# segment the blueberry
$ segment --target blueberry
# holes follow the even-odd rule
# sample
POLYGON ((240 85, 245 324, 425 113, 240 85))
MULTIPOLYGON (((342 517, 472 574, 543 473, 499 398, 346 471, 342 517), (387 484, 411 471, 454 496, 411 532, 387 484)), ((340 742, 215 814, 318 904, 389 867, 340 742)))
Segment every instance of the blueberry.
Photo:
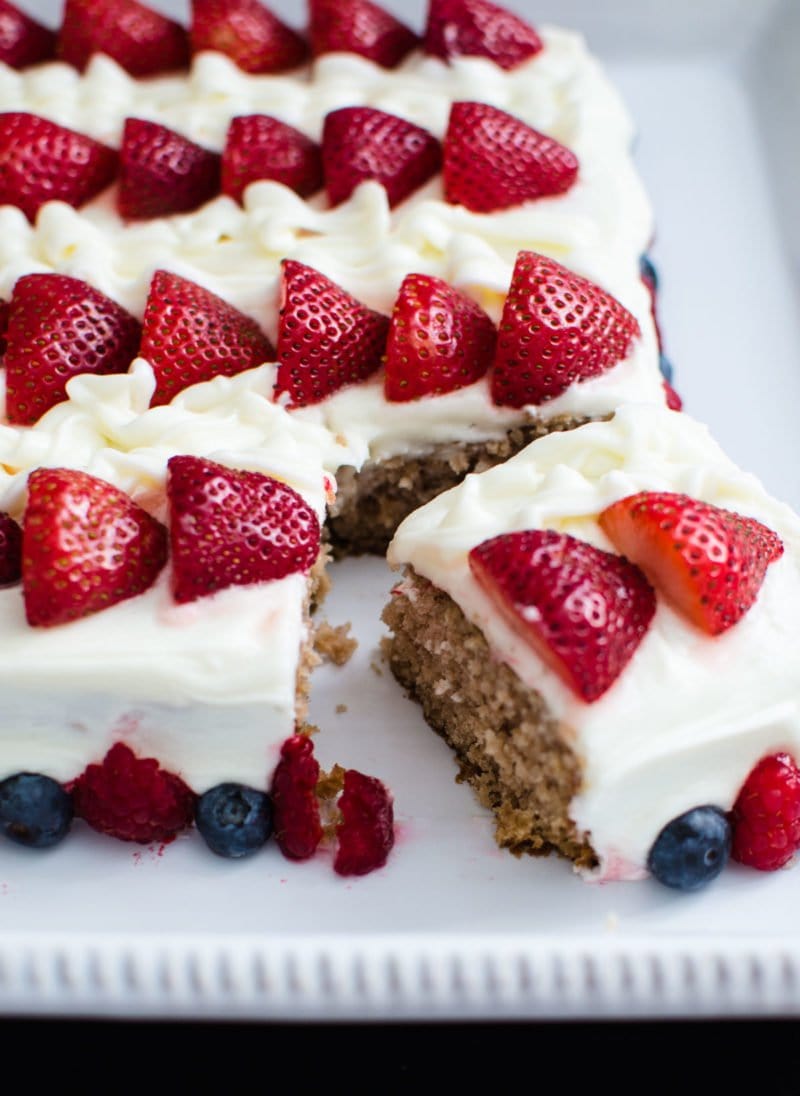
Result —
POLYGON ((645 282, 655 290, 658 286, 658 273, 650 257, 646 254, 640 255, 640 275, 645 282))
POLYGON ((673 377, 673 368, 669 359, 662 353, 659 355, 659 365, 662 375, 667 382, 671 384, 673 377))
POLYGON ((211 850, 222 857, 237 858, 249 855, 258 850, 270 837, 273 827, 272 803, 269 795, 247 786, 235 783, 223 783, 210 789, 200 797, 196 812, 196 826, 211 850))
POLYGON ((717 807, 706 805, 694 808, 669 822, 661 831, 651 849, 648 858, 648 867, 653 876, 664 885, 684 891, 693 891, 709 883, 722 871, 729 857, 731 842, 731 829, 725 813, 717 807))
POLYGON ((73 807, 71 798, 61 785, 49 777, 38 774, 23 772, 9 777, 0 783, 0 825, 8 838, 20 844, 34 848, 46 848, 59 843, 70 829, 73 817, 73 807))

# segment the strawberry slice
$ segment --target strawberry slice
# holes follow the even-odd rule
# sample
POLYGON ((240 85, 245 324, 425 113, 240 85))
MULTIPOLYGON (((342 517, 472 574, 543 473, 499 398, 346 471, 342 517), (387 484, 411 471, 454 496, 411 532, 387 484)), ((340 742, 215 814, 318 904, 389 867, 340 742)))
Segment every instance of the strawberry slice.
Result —
POLYGON ((317 783, 320 777, 320 766, 314 755, 313 741, 307 734, 296 734, 283 743, 280 758, 273 775, 270 790, 273 808, 274 834, 277 845, 285 857, 299 861, 309 859, 316 851, 323 837, 320 806, 316 793, 317 783))
POLYGON ((147 360, 153 368, 157 383, 151 406, 168 403, 185 388, 221 376, 232 376, 275 359, 275 352, 271 343, 255 321, 218 296, 189 280, 159 269, 153 276, 146 304, 139 355, 147 360))
POLYGON ((134 77, 144 77, 186 68, 189 60, 189 38, 184 26, 135 0, 66 0, 58 45, 59 58, 83 71, 94 54, 103 52, 134 77))
POLYGON ((169 460, 167 493, 169 502, 173 593, 176 603, 188 602, 232 586, 265 582, 308 571, 317 559, 320 545, 320 525, 316 513, 293 488, 262 473, 232 469, 203 458, 177 455, 169 460))
POLYGON ((117 206, 120 216, 129 220, 146 219, 193 211, 220 192, 221 155, 204 148, 171 129, 147 120, 129 118, 125 120, 120 157, 120 174, 117 206))
POLYGON ((443 149, 443 175, 445 198, 449 203, 462 205, 471 211, 483 213, 504 209, 532 200, 563 194, 576 182, 579 166, 577 158, 566 146, 530 127, 512 115, 487 104, 476 102, 456 102, 452 106, 443 149))
POLYGON ((359 184, 367 180, 375 180, 385 187, 390 206, 394 207, 438 172, 441 166, 441 146, 437 139, 425 129, 394 115, 366 106, 340 108, 327 114, 323 124, 322 153, 326 186, 329 199, 334 206, 346 200, 359 184))
POLYGON ((6 0, 0 0, 0 61, 13 68, 20 69, 45 61, 55 58, 57 37, 54 32, 29 16, 6 0))
POLYGON ((312 51, 315 56, 333 52, 348 52, 362 56, 385 68, 395 68, 421 41, 415 32, 384 9, 368 0, 309 0, 310 20, 309 31, 312 51))
POLYGON ((0 511, 0 585, 7 585, 19 581, 21 574, 22 540, 22 530, 9 514, 0 511))
POLYGON ((512 69, 537 54, 544 47, 540 37, 531 26, 507 10, 486 0, 430 0, 424 47, 426 52, 445 59, 461 55, 487 57, 504 70, 512 69))
POLYGON ((141 324, 118 304, 81 280, 56 273, 35 273, 19 278, 14 287, 10 309, 5 360, 6 376, 6 411, 9 423, 31 425, 53 406, 67 398, 66 387, 71 378, 83 373, 105 374, 126 372, 137 353, 141 334, 141 324))
POLYGON ((467 295, 438 278, 423 274, 410 274, 404 279, 392 314, 386 349, 384 392, 387 399, 395 402, 412 400, 422 396, 443 394, 473 383, 486 373, 492 360, 496 338, 495 326, 481 307, 467 295))
POLYGON ((768 566, 783 554, 783 544, 777 535, 759 521, 679 493, 643 491, 620 500, 605 509, 599 516, 600 525, 618 550, 641 567, 658 590, 682 613, 698 627, 712 635, 719 635, 735 624, 754 604, 764 580, 768 566))
POLYGON ((302 132, 266 114, 234 117, 229 127, 222 157, 222 191, 242 204, 244 190, 250 183, 261 180, 272 180, 284 184, 302 197, 309 197, 324 185, 320 147, 302 132))
POLYGON ((117 742, 108 751, 101 763, 90 764, 70 787, 76 815, 98 832, 122 840, 145 844, 153 842, 170 842, 194 821, 196 796, 179 776, 161 768, 156 758, 139 758, 124 742, 117 742))
POLYGON ((549 258, 534 252, 522 251, 518 254, 499 328, 498 343, 492 370, 491 388, 493 401, 499 406, 519 407, 540 404, 557 397, 574 383, 579 383, 606 372, 626 357, 634 340, 641 335, 638 321, 622 304, 598 286, 549 258))
POLYGON ((0 113, 0 204, 16 205, 33 222, 40 207, 47 201, 58 200, 77 208, 94 197, 112 182, 117 172, 118 160, 116 151, 91 138, 36 115, 24 112, 0 113))
POLYGON ((48 627, 73 621, 112 606, 149 589, 166 562, 167 534, 164 527, 120 490, 105 481, 81 471, 64 468, 38 468, 28 478, 28 495, 23 524, 22 578, 26 617, 30 625, 48 627))
POLYGON ((604 551, 571 536, 548 530, 529 530, 496 536, 478 545, 468 555, 472 574, 508 623, 575 692, 587 702, 595 701, 612 685, 632 657, 652 621, 656 605, 654 591, 638 567, 619 556, 604 551))
POLYGON ((296 68, 308 58, 308 45, 302 37, 280 20, 258 0, 192 0, 191 44, 193 53, 208 50, 218 51, 230 57, 241 70, 250 73, 274 73, 296 68))
POLYGON ((343 387, 366 379, 379 369, 385 349, 390 318, 368 308, 318 271, 294 260, 284 260, 278 333, 278 366, 275 394, 288 393, 290 406, 303 406, 316 403, 343 387))

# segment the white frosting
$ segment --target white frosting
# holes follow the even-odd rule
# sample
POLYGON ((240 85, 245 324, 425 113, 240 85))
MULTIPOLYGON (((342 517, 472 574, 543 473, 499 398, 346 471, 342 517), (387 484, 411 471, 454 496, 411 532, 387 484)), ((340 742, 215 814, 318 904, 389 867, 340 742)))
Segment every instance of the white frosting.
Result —
MULTIPOLYGON (((207 52, 196 57, 189 75, 135 81, 106 56, 95 56, 84 75, 57 62, 19 72, 0 66, 0 100, 7 109, 30 110, 117 145, 125 116, 156 119, 209 146, 221 150, 231 117, 252 112, 272 113, 319 139, 325 113, 342 105, 363 103, 406 117, 443 137, 452 101, 477 98, 506 110, 566 143, 580 158, 579 182, 565 195, 486 215, 445 203, 438 175, 393 211, 380 184, 364 183, 344 204, 329 210, 323 194, 306 201, 278 183, 260 182, 247 189, 244 209, 227 197, 217 198, 195 213, 125 225, 114 211, 113 189, 78 211, 58 201, 44 205, 33 227, 15 207, 0 207, 0 296, 8 297, 22 273, 52 270, 82 278, 141 317, 153 271, 163 266, 203 285, 255 318, 275 341, 280 260, 289 256, 320 270, 369 306, 389 314, 404 275, 412 271, 434 274, 471 293, 497 321, 519 250, 543 251, 607 289, 635 313, 645 334, 632 366, 589 386, 576 386, 536 414, 604 414, 623 400, 659 400, 662 390, 649 296, 638 278, 638 260, 653 236, 652 211, 630 155, 632 125, 625 107, 578 34, 546 26, 542 32, 546 48, 529 62, 507 73, 483 58, 456 58, 449 64, 415 52, 397 70, 386 70, 354 55, 336 54, 319 58, 310 70, 286 76, 254 76, 243 73, 223 55, 207 52)), ((489 401, 485 383, 441 399, 394 405, 384 400, 379 380, 341 393, 304 415, 347 439, 357 463, 468 435, 475 440, 495 437, 529 413, 500 411, 489 401)))
POLYGON ((782 749, 800 757, 800 520, 787 506, 770 498, 755 477, 743 473, 724 455, 705 428, 684 415, 655 407, 627 406, 612 420, 541 438, 501 467, 473 476, 405 519, 388 552, 392 566, 408 565, 448 593, 483 632, 496 656, 508 664, 525 684, 541 692, 583 765, 583 785, 570 810, 580 832, 586 832, 600 857, 599 878, 636 878, 643 874, 649 849, 662 826, 691 807, 709 803, 729 810, 745 777, 759 758, 782 749), (785 556, 770 566, 758 599, 746 616, 722 636, 710 638, 659 599, 655 618, 630 663, 606 694, 590 705, 580 700, 537 656, 500 617, 469 571, 468 552, 478 543, 501 532, 544 527, 568 533, 608 550, 613 550, 595 519, 608 504, 640 490, 674 490, 759 519, 782 536, 785 556))
MULTIPOLYGON (((0 778, 27 768, 66 782, 78 775, 89 762, 100 760, 113 742, 125 739, 140 756, 155 756, 199 793, 225 779, 265 787, 280 743, 295 731, 296 679, 306 631, 307 576, 230 589, 179 607, 171 599, 168 568, 148 592, 80 620, 50 628, 30 628, 25 620, 20 586, 0 590, 0 690, 3 696, 3 719, 0 728, 0 778)), ((162 521, 166 521, 165 483, 168 457, 177 454, 203 455, 228 466, 265 472, 293 485, 323 520, 334 482, 321 466, 325 449, 335 444, 325 430, 297 421, 267 398, 274 379, 271 367, 193 387, 167 406, 147 409, 155 383, 149 364, 138 360, 128 375, 74 378, 69 385, 71 400, 52 409, 34 429, 0 427, 0 508, 21 519, 28 471, 39 466, 78 466, 119 486, 162 521)))

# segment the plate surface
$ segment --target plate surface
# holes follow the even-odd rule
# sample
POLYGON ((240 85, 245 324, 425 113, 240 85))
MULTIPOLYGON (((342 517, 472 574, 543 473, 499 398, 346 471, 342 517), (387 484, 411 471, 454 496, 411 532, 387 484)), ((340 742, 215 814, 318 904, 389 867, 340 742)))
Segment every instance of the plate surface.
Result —
MULTIPOLYGON (((324 766, 337 761, 387 779, 395 794, 400 840, 387 868, 357 881, 338 879, 325 856, 305 865, 290 864, 273 849, 246 863, 228 863, 211 856, 194 834, 164 849, 131 849, 79 829, 63 847, 38 857, 4 843, 0 850, 0 1010, 9 1013, 274 1019, 606 1017, 800 1014, 800 868, 762 877, 733 865, 705 893, 674 895, 654 883, 587 885, 559 860, 518 860, 493 845, 490 823, 465 787, 455 784, 453 759, 380 663, 381 613, 392 579, 381 560, 358 560, 336 565, 324 615, 334 624, 351 621, 360 646, 346 668, 322 667, 315 676, 312 719, 326 729, 316 748, 324 766)), ((536 17, 583 27, 621 89, 639 125, 638 162, 657 211, 658 233, 652 253, 662 276, 661 313, 667 351, 688 411, 706 422, 733 458, 762 479, 770 491, 800 509, 798 256, 800 205, 780 180, 792 168, 789 122, 800 106, 800 86, 790 63, 800 49, 800 19, 790 0, 714 0, 701 6, 680 0, 665 10, 624 0, 605 0, 602 20, 589 0, 538 4, 536 17)), ((37 9, 55 21, 56 4, 37 9)))

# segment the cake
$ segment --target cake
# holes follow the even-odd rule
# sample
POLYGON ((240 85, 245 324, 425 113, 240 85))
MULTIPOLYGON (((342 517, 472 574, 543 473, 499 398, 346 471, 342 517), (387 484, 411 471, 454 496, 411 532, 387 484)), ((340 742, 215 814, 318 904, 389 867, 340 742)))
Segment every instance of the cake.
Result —
MULTIPOLYGON (((47 202, 34 212, 9 205, 0 209, 0 296, 10 300, 20 275, 54 272, 83 280, 141 320, 156 270, 166 270, 210 291, 257 322, 278 359, 257 364, 271 374, 275 395, 297 415, 325 426, 342 442, 335 471, 340 488, 327 525, 334 545, 344 551, 383 551, 397 523, 411 509, 475 469, 498 462, 541 433, 607 415, 622 401, 664 399, 651 297, 639 271, 653 234, 652 212, 630 155, 633 129, 627 110, 579 35, 557 28, 524 29, 518 19, 507 37, 517 43, 509 55, 471 56, 441 42, 442 26, 479 24, 482 5, 433 3, 424 44, 403 34, 404 55, 375 58, 353 31, 370 6, 351 5, 349 47, 328 26, 325 3, 310 6, 314 59, 274 72, 255 71, 239 52, 230 57, 209 46, 217 37, 196 31, 189 72, 140 74, 128 57, 63 53, 85 69, 59 61, 0 71, 0 97, 7 125, 31 114, 121 153, 118 180, 87 201, 47 202), (494 325, 500 322, 519 253, 532 251, 549 257, 607 291, 636 317, 641 333, 627 361, 538 404, 498 403, 487 380, 491 352, 456 389, 451 382, 411 398, 388 387, 383 367, 387 318, 398 308, 406 277, 441 280, 485 311, 494 325), (356 301, 377 330, 344 346, 346 330, 336 331, 337 355, 349 364, 317 392, 286 379, 294 365, 283 307, 293 300, 298 279, 315 294, 338 293, 341 327, 352 326, 356 301), (245 151, 266 138, 252 119, 268 117, 303 138, 304 176, 241 184, 245 151), (409 180, 384 150, 413 139, 425 141, 418 174, 409 180), (155 155, 196 164, 197 181, 141 175, 155 155), (487 163, 471 163, 485 130, 487 163), (368 140, 372 177, 360 166, 368 140), (531 161, 521 173, 522 148, 531 161)), ((14 129, 14 156, 24 142, 14 129)), ((205 7, 195 3, 195 24, 205 7)))
MULTIPOLYGON (((395 676, 422 705, 427 721, 453 748, 463 777, 495 816, 497 842, 519 854, 558 851, 591 880, 635 879, 660 872, 659 853, 694 810, 704 808, 698 827, 712 823, 707 846, 689 826, 688 864, 665 874, 672 885, 700 885, 722 868, 732 843, 736 857, 749 863, 744 821, 738 821, 750 775, 762 761, 781 754, 800 758, 800 675, 796 653, 800 630, 796 610, 800 586, 800 520, 788 507, 770 498, 755 478, 740 471, 720 450, 706 428, 681 412, 629 404, 608 420, 540 439, 501 466, 471 477, 405 519, 391 544, 388 560, 404 572, 383 615, 391 633, 388 656, 395 676)), ((766 813, 787 860, 798 844, 796 812, 777 795, 766 813)))

